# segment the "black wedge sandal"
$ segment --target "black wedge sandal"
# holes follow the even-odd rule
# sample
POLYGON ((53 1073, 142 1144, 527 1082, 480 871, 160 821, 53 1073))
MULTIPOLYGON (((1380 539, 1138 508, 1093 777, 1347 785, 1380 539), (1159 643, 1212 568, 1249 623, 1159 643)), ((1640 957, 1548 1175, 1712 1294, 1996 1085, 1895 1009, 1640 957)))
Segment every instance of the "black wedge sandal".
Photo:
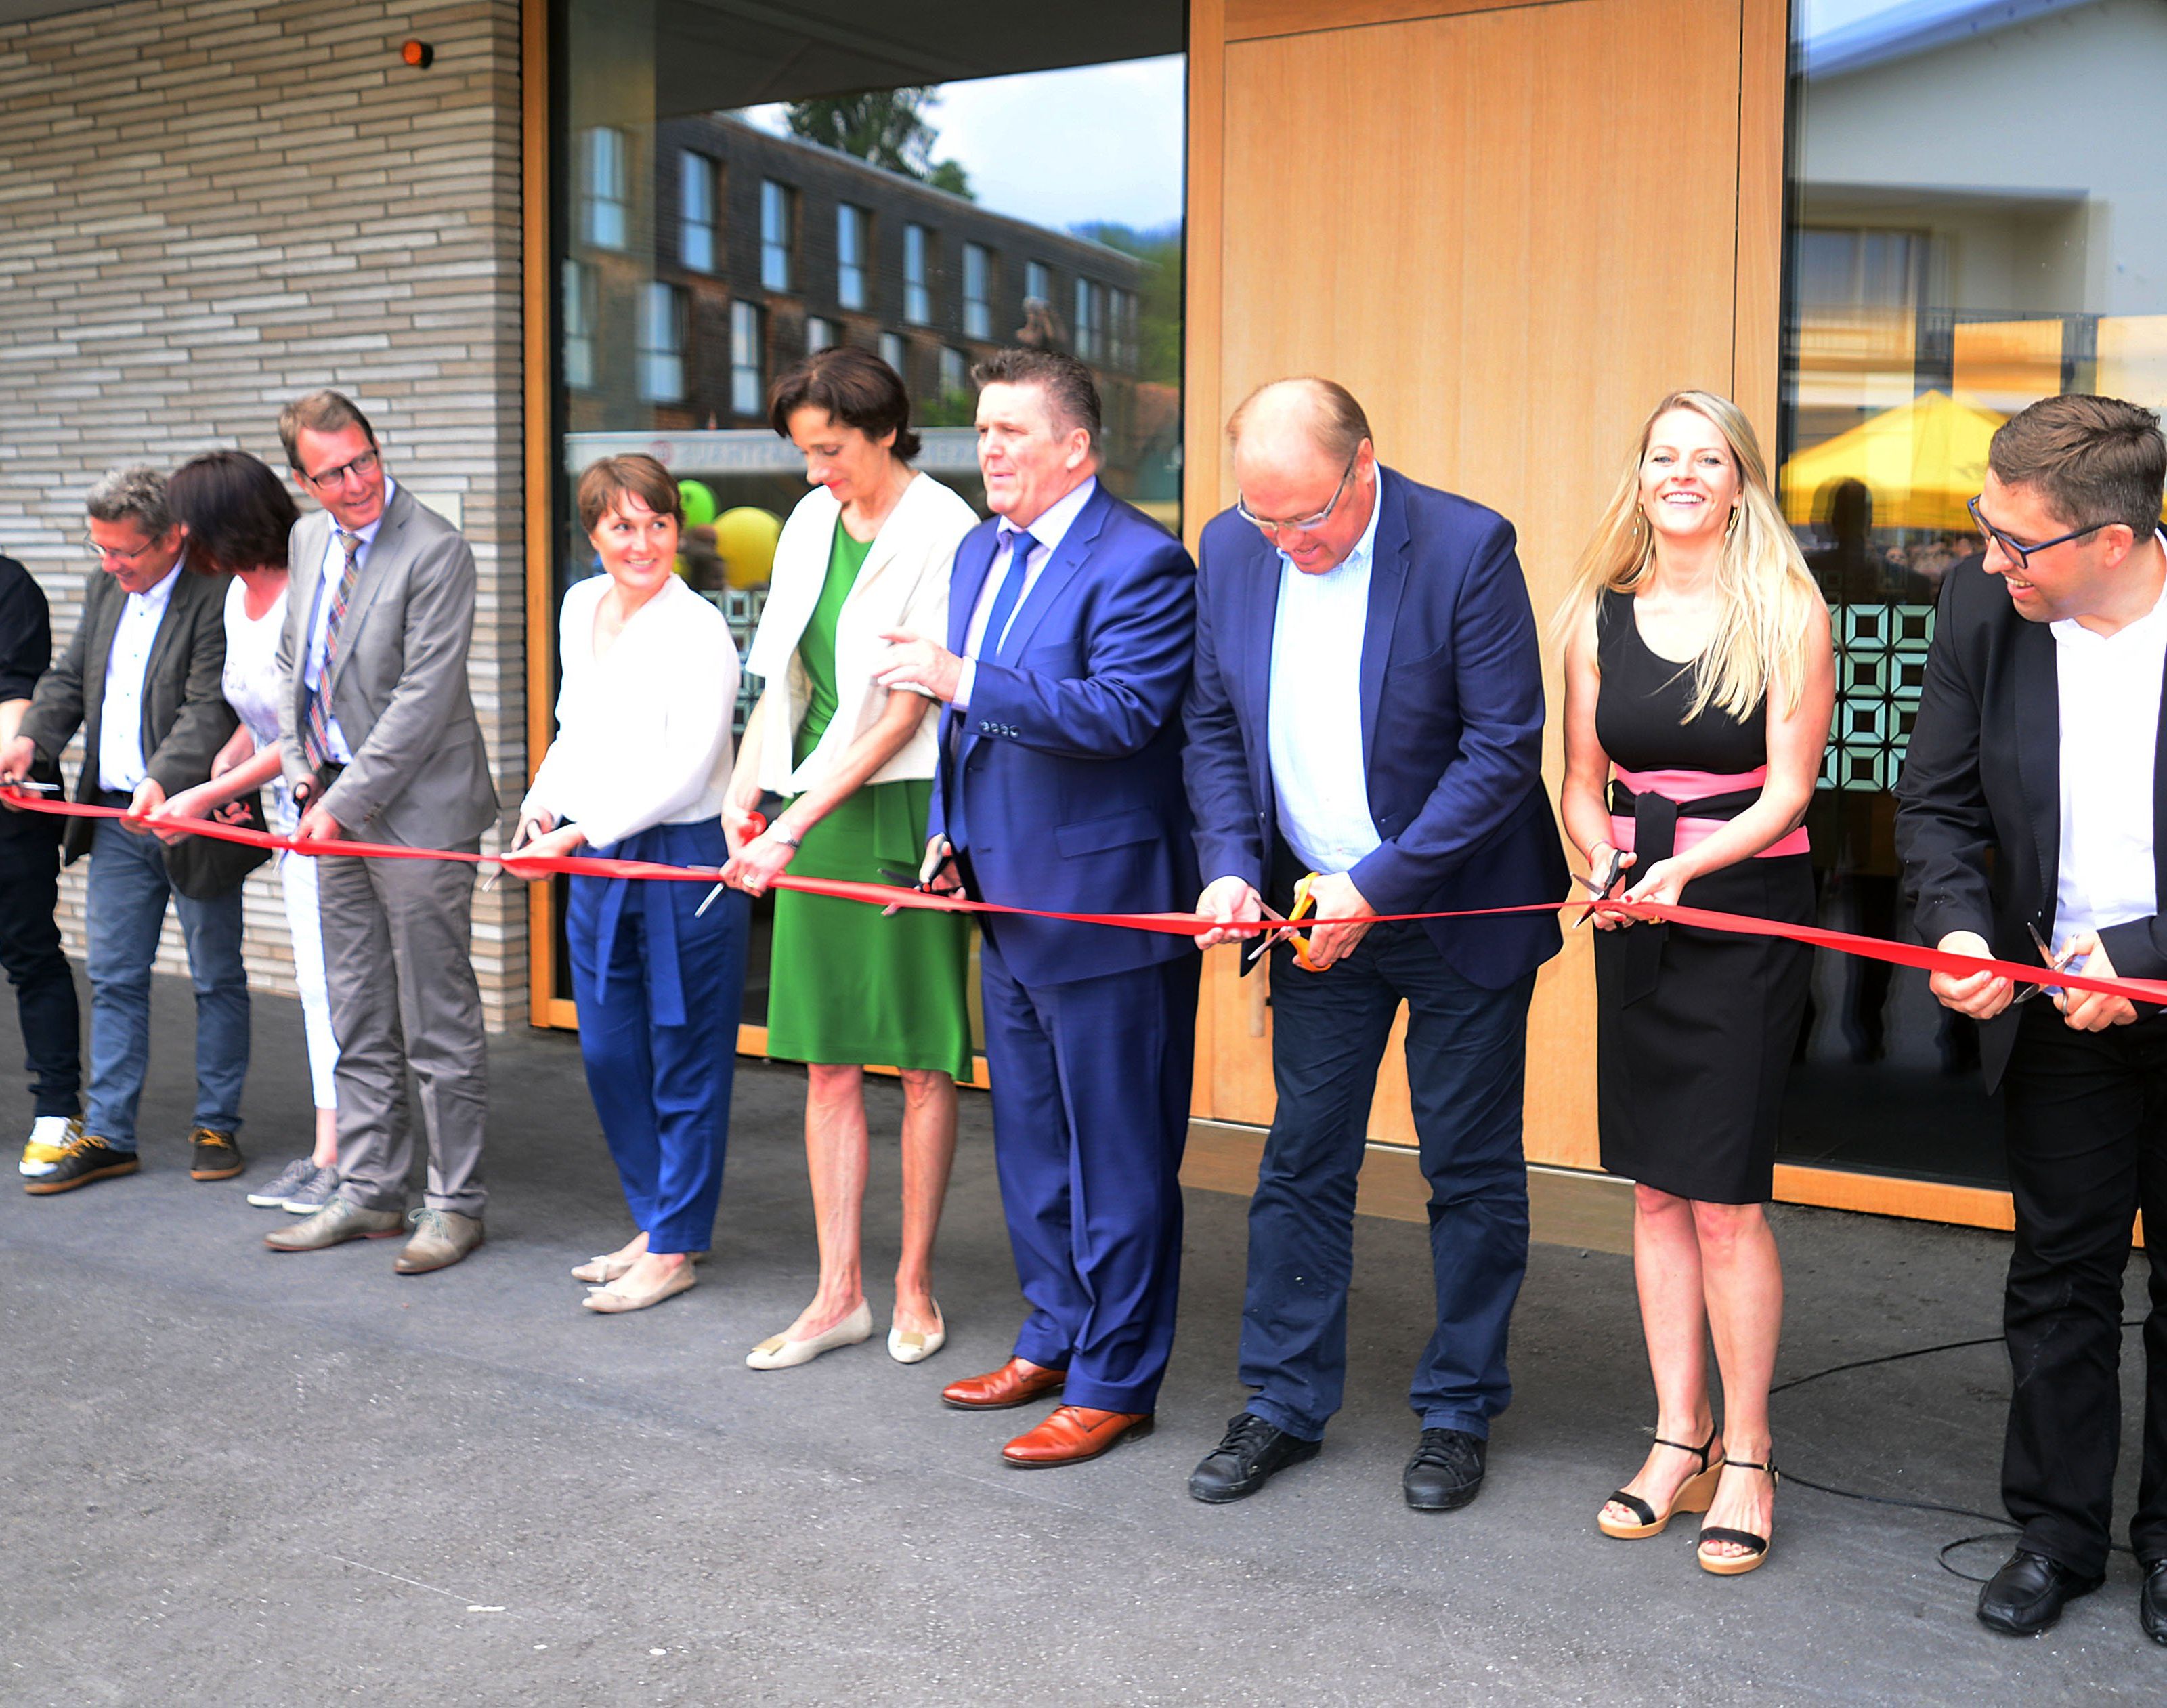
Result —
MULTIPOLYGON (((1717 1575, 1738 1575, 1755 1570, 1767 1561, 1771 1538, 1726 1527, 1703 1527, 1697 1546, 1697 1557, 1703 1569, 1717 1575), (1732 1544, 1751 1551, 1736 1557, 1711 1556, 1704 1551, 1710 1541, 1732 1544)), ((1724 1459, 1722 1465, 1767 1472, 1771 1480, 1772 1490, 1780 1481, 1772 1451, 1764 1463, 1724 1459)))
POLYGON ((1703 1468, 1682 1483, 1673 1500, 1660 1517, 1648 1502, 1620 1488, 1608 1496, 1608 1502, 1621 1504, 1635 1513, 1640 1520, 1638 1525, 1619 1525, 1598 1511, 1598 1528, 1606 1535, 1617 1539, 1642 1539, 1661 1535, 1673 1515, 1680 1512, 1705 1512, 1710 1505, 1720 1473, 1720 1465, 1711 1464, 1709 1456, 1720 1431, 1712 1427, 1709 1440, 1698 1447, 1656 1438, 1654 1444, 1697 1456, 1703 1468))

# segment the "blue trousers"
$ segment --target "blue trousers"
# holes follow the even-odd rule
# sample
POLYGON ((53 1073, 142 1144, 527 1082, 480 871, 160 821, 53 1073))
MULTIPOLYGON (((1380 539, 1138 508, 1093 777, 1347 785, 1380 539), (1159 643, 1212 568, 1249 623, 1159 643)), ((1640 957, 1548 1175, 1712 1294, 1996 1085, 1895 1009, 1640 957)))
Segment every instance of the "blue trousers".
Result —
MULTIPOLYGON (((634 1221, 654 1253, 691 1253, 711 1249, 723 1168, 750 920, 750 901, 741 891, 725 890, 702 915, 697 913, 707 891, 696 883, 573 877, 567 920, 572 977, 586 1079, 634 1221)), ((719 867, 728 857, 718 823, 660 825, 595 851, 609 857, 719 867)))
POLYGON ((997 1167, 1020 1283, 1031 1309, 1015 1345, 1016 1356, 1068 1372, 1065 1403, 1126 1413, 1151 1413, 1172 1345, 1177 1308, 1182 1221, 1179 1170, 1187 1134, 1200 961, 1194 954, 1133 971, 1027 988, 1013 976, 989 932, 981 951, 986 1042, 993 1108, 997 1167))
POLYGON ((171 889, 160 841, 106 820, 98 822, 86 891, 87 968, 92 988, 91 1073, 84 1127, 116 1149, 131 1151, 136 1147, 136 1115, 148 1064, 152 968, 169 898, 178 915, 186 946, 197 1009, 195 1125, 230 1132, 236 1130, 250 1050, 250 1000, 241 957, 242 898, 239 889, 210 901, 194 900, 171 889))
POLYGON ((1278 1103, 1250 1212, 1248 1282, 1240 1346, 1240 1380, 1257 1391, 1247 1409, 1302 1439, 1317 1440, 1343 1402, 1356 1187, 1377 1071, 1401 1002, 1409 1008, 1405 1053, 1422 1168, 1431 1188, 1428 1216, 1438 1321, 1411 1383, 1410 1401, 1423 1427, 1455 1428, 1481 1438, 1511 1399, 1506 1357, 1508 1321, 1526 1270, 1529 1217, 1522 1139, 1526 1025, 1534 973, 1499 991, 1473 985, 1452 970, 1417 926, 1377 926, 1349 957, 1321 974, 1300 971, 1285 946, 1272 952, 1273 1061, 1278 1103))

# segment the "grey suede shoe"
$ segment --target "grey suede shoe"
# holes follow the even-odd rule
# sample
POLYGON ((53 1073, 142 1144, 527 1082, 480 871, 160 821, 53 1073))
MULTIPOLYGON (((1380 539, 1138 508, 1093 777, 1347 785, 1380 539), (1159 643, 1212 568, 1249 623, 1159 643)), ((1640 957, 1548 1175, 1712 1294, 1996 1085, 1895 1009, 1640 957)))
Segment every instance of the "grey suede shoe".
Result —
POLYGON ((395 1270, 402 1275, 426 1273, 457 1264, 485 1241, 482 1220, 446 1210, 423 1208, 411 1212, 405 1220, 414 1230, 413 1235, 395 1263, 395 1270))
POLYGON ((263 1236, 266 1246, 278 1251, 318 1250, 357 1239, 392 1238, 402 1231, 405 1220, 398 1212, 368 1210, 342 1196, 336 1196, 319 1211, 293 1225, 263 1236))

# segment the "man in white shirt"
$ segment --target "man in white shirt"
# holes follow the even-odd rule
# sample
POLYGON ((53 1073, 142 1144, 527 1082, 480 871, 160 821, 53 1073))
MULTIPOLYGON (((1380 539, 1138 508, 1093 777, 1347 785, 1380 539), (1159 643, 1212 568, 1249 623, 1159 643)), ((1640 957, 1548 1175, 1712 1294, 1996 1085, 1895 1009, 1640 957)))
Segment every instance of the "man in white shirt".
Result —
MULTIPOLYGON (((1555 913, 1377 925, 1370 918, 1561 899, 1568 880, 1540 772, 1544 702, 1538 637, 1509 523, 1494 512, 1381 466, 1361 406, 1336 383, 1302 378, 1261 387, 1230 422, 1238 503, 1206 525, 1201 538, 1195 674, 1184 710, 1186 782, 1205 887, 1196 910, 1227 926, 1258 920, 1266 895, 1285 914, 1306 874, 1317 920, 1305 956, 1283 943, 1271 954, 1276 1112, 1253 1201, 1239 1375, 1253 1396, 1189 1479, 1192 1496, 1216 1504, 1251 1495, 1279 1470, 1314 1456, 1343 1394, 1355 1188, 1377 1071, 1396 1014, 1407 1006, 1406 1064, 1430 1201, 1437 1319, 1409 1390, 1422 1431, 1401 1483, 1411 1508, 1448 1511, 1474 1499, 1486 1475, 1488 1425, 1510 1400, 1506 1334, 1527 1260, 1528 1212, 1521 1123, 1527 1016, 1536 968, 1560 947, 1555 913)), ((1236 936, 1221 928, 1197 939, 1207 947, 1236 936)))
POLYGON ((175 887, 162 844, 135 822, 172 795, 203 782, 236 721, 222 693, 224 585, 185 567, 185 528, 172 516, 162 475, 138 467, 109 473, 87 496, 89 549, 99 565, 87 584, 83 617, 65 655, 39 683, 18 735, 0 751, 0 782, 24 779, 38 761, 56 761, 80 727, 86 749, 76 800, 128 809, 130 820, 71 820, 63 846, 68 862, 93 854, 87 889, 87 972, 93 988, 90 1085, 82 1132, 49 1170, 25 1183, 31 1196, 51 1195, 137 1171, 136 1112, 148 1064, 151 970, 169 899, 181 920, 197 1001, 197 1102, 190 1174, 199 1181, 232 1179, 244 1166, 235 1138, 249 1053, 249 1003, 241 955, 242 901, 239 887, 208 900, 183 894, 175 887))
MULTIPOLYGON (((1974 515, 1986 542, 1983 562, 1946 578, 1919 711, 1898 793, 1897 842, 1921 937, 1948 952, 2036 963, 2033 934, 2086 974, 2167 980, 2167 763, 2162 763, 2162 685, 2167 669, 2167 551, 2158 532, 2167 451, 2154 415, 2117 399, 2068 395, 2037 402, 1996 431, 1974 515)), ((2153 1304, 2145 1329, 2147 1401, 2141 1476, 2130 1541, 2145 1575, 2138 1612, 2146 1635, 2167 1645, 2167 1013, 2101 992, 2054 991, 2046 1002, 1993 973, 1937 972, 1930 986, 1945 1006, 1980 1021, 1983 1066, 2005 1094, 2005 1140, 2016 1227, 2004 1312, 2013 1387, 2003 1469, 2004 1502, 2021 1533, 2014 1555, 1981 1592, 1979 1620, 2003 1634, 2037 1635, 2102 1580, 2110 1552, 2123 1285, 2136 1213, 2145 1216, 2153 1304)))

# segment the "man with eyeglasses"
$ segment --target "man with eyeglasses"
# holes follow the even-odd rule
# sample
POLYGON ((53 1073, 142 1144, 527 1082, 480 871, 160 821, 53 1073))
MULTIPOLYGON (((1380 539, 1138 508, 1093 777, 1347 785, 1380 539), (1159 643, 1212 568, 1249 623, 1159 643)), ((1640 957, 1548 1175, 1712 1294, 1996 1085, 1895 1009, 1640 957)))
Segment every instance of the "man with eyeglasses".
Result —
MULTIPOLYGON (((295 480, 322 507, 294 525, 289 553, 294 582, 278 660, 289 687, 280 708, 283 767, 301 814, 297 841, 356 841, 474 852, 499 809, 466 673, 477 596, 474 555, 458 530, 387 476, 372 425, 348 397, 321 390, 285 406, 278 430, 295 480)), ((474 870, 460 862, 319 856, 319 904, 335 1037, 340 1186, 324 1208, 264 1240, 275 1251, 310 1250, 413 1229, 394 1267, 406 1276, 456 1265, 483 1242, 485 1194, 480 1164, 487 1107, 483 1016, 469 945, 474 870), (410 1069, 418 1086, 430 1160, 425 1206, 405 1214, 412 1118, 406 1087, 410 1069)))
POLYGON ((1199 947, 1244 939, 1231 927, 1313 908, 1306 942, 1282 930, 1269 950, 1276 1110, 1253 1201, 1238 1375, 1253 1395, 1189 1481, 1193 1497, 1216 1504, 1249 1496, 1280 1470, 1314 1456, 1342 1398, 1355 1191, 1376 1075, 1397 1011, 1407 1005, 1406 1065, 1429 1201, 1437 1321, 1410 1389, 1422 1434, 1401 1479, 1404 1500, 1420 1511, 1459 1509, 1480 1493, 1490 1423, 1507 1404, 1507 1328, 1526 1266, 1529 1222, 1522 1121, 1527 1015, 1537 967, 1561 945, 1555 913, 1377 924, 1372 917, 1560 900, 1569 880, 1540 772, 1544 707, 1538 637, 1510 524, 1492 511, 1380 466, 1361 406, 1334 382, 1301 378, 1265 385, 1228 422, 1239 501, 1203 530, 1185 771, 1205 888, 1195 910, 1217 922, 1199 947))
MULTIPOLYGON (((1996 430, 1974 516, 1984 556, 1945 577, 1918 712, 1897 794, 1896 843, 1921 936, 1951 953, 2070 966, 2090 975, 2167 979, 2167 727, 2161 719, 2167 652, 2167 551, 2159 531, 2167 448, 2154 412, 2115 399, 2070 394, 2036 402, 1996 430)), ((2142 1468, 2129 1537, 2142 1571, 2140 1627, 2167 1645, 2167 1010, 2077 989, 2028 1003, 2007 979, 1984 971, 1934 973, 1929 987, 1944 1006, 1977 1021, 1988 1087, 2001 1087, 2016 1236, 2005 1286, 2005 1332, 2013 1380, 2002 1472, 2004 1504, 2021 1531, 2015 1552, 1981 1592, 1977 1616, 1993 1631, 2026 1636, 2048 1630, 2069 1600, 2100 1586, 2110 1557, 2124 1283, 2134 1217, 2143 1211, 2150 1278, 2142 1468)))
POLYGON ((55 1156, 29 1155, 25 1161, 50 1163, 25 1180, 30 1196, 56 1195, 138 1171, 136 1116, 148 1067, 152 968, 169 899, 181 922, 195 994, 197 1095, 190 1175, 203 1182, 233 1179, 245 1166, 235 1138, 249 1058, 249 998, 241 955, 242 898, 239 888, 198 900, 176 888, 163 846, 140 821, 169 797, 204 782, 237 721, 222 694, 224 582, 186 570, 186 528, 172 514, 163 475, 146 467, 108 474, 88 493, 88 551, 97 565, 86 581, 82 618, 63 657, 39 682, 18 734, 0 751, 0 784, 33 782, 37 766, 55 764, 79 728, 86 738, 75 800, 126 809, 126 819, 69 820, 61 846, 66 862, 92 856, 86 891, 87 969, 92 988, 91 1076, 82 1127, 55 1156))

